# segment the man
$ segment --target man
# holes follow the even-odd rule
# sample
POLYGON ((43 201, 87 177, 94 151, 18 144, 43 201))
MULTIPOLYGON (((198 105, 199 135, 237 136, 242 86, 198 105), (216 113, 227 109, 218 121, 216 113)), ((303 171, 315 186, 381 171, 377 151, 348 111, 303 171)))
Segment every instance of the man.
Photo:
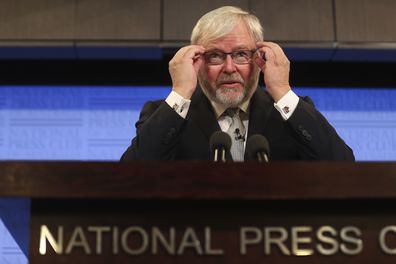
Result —
POLYGON ((244 161, 243 147, 251 135, 260 134, 267 138, 271 149, 271 160, 354 160, 353 152, 337 134, 335 130, 315 108, 308 98, 299 98, 291 89, 289 82, 289 62, 283 51, 277 44, 263 41, 263 30, 258 18, 236 7, 225 6, 209 12, 198 21, 192 33, 191 44, 180 49, 169 63, 169 70, 172 80, 172 91, 165 101, 158 101, 146 103, 136 124, 137 134, 131 145, 123 155, 121 160, 212 160, 209 143, 209 139, 214 132, 221 130, 229 133, 233 139, 231 149, 232 155, 228 154, 228 159, 244 161), (260 72, 264 73, 265 91, 257 87, 258 83, 260 72), (235 153, 234 147, 242 142, 242 155, 235 153))

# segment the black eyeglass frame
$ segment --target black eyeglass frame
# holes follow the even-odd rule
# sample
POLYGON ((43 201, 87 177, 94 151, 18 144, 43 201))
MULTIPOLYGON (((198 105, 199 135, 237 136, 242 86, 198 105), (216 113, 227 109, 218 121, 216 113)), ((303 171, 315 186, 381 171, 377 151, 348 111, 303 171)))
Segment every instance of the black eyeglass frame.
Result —
POLYGON ((213 50, 205 52, 202 55, 206 63, 210 65, 221 65, 225 62, 227 55, 230 55, 233 62, 234 63, 238 65, 245 65, 251 63, 255 53, 260 49, 258 48, 250 50, 245 49, 241 49, 230 52, 224 52, 220 50, 213 50), (239 63, 235 61, 234 62, 234 58, 233 54, 235 54, 238 52, 247 52, 245 51, 251 52, 251 54, 248 62, 244 63, 239 63), (213 53, 217 53, 222 54, 222 63, 212 63, 208 62, 207 55, 213 53))

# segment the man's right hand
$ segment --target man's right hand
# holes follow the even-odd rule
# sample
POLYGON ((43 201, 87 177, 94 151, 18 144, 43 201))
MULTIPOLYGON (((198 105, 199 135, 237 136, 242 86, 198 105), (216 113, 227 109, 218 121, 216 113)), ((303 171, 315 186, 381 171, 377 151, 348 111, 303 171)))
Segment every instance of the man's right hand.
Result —
POLYGON ((196 88, 197 84, 197 77, 199 69, 203 63, 203 59, 202 55, 206 49, 202 46, 198 45, 190 45, 182 48, 178 51, 169 63, 169 70, 172 80, 172 90, 174 91, 186 99, 190 99, 196 88))

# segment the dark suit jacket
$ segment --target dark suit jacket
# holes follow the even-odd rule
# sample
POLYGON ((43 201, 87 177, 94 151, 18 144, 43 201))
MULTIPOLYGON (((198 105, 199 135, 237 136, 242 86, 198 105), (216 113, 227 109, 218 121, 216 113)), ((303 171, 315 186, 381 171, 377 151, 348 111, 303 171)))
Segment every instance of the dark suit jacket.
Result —
MULTIPOLYGON (((209 140, 212 134, 220 129, 210 102, 198 87, 192 98, 189 110, 186 119, 181 118, 165 101, 156 101, 146 103, 136 124, 137 134, 131 145, 122 156, 121 160, 212 160, 212 155, 210 151, 209 140)), ((268 93, 259 88, 251 98, 248 133, 248 137, 255 134, 262 134, 268 139, 271 153, 270 160, 345 160, 354 161, 354 156, 352 151, 337 134, 335 130, 315 108, 309 98, 301 98, 293 114, 287 121, 283 120, 280 114, 274 107, 274 102, 268 93)))

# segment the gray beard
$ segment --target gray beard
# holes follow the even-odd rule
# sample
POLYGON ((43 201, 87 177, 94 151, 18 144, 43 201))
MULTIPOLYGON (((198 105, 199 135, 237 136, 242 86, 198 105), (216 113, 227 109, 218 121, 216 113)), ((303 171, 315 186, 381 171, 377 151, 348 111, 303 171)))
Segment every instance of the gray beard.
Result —
POLYGON ((248 82, 244 84, 244 89, 237 94, 237 96, 231 94, 237 92, 228 88, 217 87, 213 87, 205 80, 207 79, 200 76, 198 79, 203 92, 209 100, 221 105, 227 108, 233 107, 237 107, 246 101, 250 100, 251 97, 257 88, 258 84, 259 74, 248 80, 248 82))
POLYGON ((215 92, 214 101, 227 107, 227 108, 232 107, 236 107, 238 106, 248 99, 246 95, 247 95, 247 91, 248 90, 244 89, 242 91, 235 95, 231 95, 237 92, 230 89, 226 89, 219 87, 220 88, 216 88, 215 92))

